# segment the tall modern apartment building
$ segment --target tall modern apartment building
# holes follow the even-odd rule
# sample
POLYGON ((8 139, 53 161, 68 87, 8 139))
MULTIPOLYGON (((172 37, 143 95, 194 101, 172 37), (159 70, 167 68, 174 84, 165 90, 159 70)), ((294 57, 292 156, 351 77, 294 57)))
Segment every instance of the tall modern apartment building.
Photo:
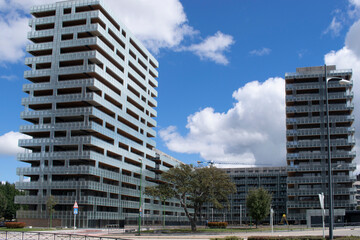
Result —
MULTIPOLYGON (((135 221, 139 213, 140 187, 153 185, 160 181, 159 173, 181 162, 154 150, 155 146, 156 109, 158 62, 125 26, 114 17, 102 0, 82 0, 80 1, 66 1, 48 5, 36 6, 31 9, 32 18, 29 23, 31 30, 28 34, 28 39, 33 43, 27 46, 27 51, 31 56, 24 61, 31 70, 25 71, 24 76, 30 83, 23 86, 23 91, 29 95, 21 100, 25 110, 21 113, 21 118, 30 123, 20 127, 20 131, 32 138, 19 141, 19 145, 28 151, 18 156, 18 160, 29 164, 29 167, 16 169, 21 180, 16 184, 18 189, 25 190, 27 196, 17 196, 16 203, 28 206, 27 210, 17 211, 17 218, 31 225, 47 225, 49 214, 46 208, 46 202, 50 195, 54 196, 57 203, 53 217, 55 226, 73 226, 73 206, 76 200, 80 208, 76 223, 80 227, 101 227, 107 224, 122 224, 125 220, 135 221)), ((145 197, 143 213, 150 219, 156 219, 163 209, 156 200, 145 197)), ((181 216, 181 208, 169 200, 166 215, 176 217, 181 216)))
POLYGON ((287 167, 288 171, 287 188, 288 199, 287 204, 288 218, 291 222, 306 223, 308 210, 315 209, 320 209, 318 194, 325 193, 325 208, 328 208, 328 185, 333 184, 333 190, 335 222, 339 221, 346 210, 352 210, 357 205, 354 197, 356 189, 352 187, 357 177, 353 174, 356 167, 354 160, 355 156, 353 149, 355 144, 354 133, 354 117, 353 112, 354 108, 352 86, 352 70, 337 70, 335 66, 327 66, 325 76, 325 67, 315 67, 297 68, 295 73, 289 73, 285 74, 286 88, 286 107, 287 167), (331 159, 333 178, 333 183, 328 182, 327 129, 325 93, 325 77, 329 78, 328 85, 328 90, 331 151, 331 159), (350 80, 350 84, 341 85, 336 77, 350 80))

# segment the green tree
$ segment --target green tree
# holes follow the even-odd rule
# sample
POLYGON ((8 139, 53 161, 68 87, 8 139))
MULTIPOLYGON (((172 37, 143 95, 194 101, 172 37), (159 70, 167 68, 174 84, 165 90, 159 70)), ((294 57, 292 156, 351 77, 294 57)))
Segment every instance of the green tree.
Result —
POLYGON ((145 190, 145 194, 151 196, 155 198, 159 198, 163 206, 163 226, 165 226, 165 204, 166 200, 170 199, 173 195, 173 194, 168 187, 164 184, 161 184, 156 187, 146 187, 145 190))
POLYGON ((272 197, 270 193, 266 190, 262 188, 258 188, 256 189, 251 189, 248 194, 246 199, 246 203, 247 211, 248 209, 250 215, 256 222, 256 228, 258 227, 258 223, 263 220, 269 215, 270 211, 270 206, 272 199, 272 197))
POLYGON ((0 184, 0 197, 0 205, 1 203, 0 210, 0 217, 2 217, 6 219, 11 220, 16 217, 16 211, 20 209, 19 205, 14 203, 16 194, 17 195, 25 195, 23 194, 25 193, 20 191, 15 188, 15 184, 11 184, 7 182, 4 184, 0 184))
POLYGON ((47 200, 46 204, 48 212, 49 212, 49 227, 52 228, 52 218, 53 214, 55 211, 54 207, 57 203, 54 196, 52 195, 50 195, 47 200))
POLYGON ((231 181, 228 175, 223 171, 212 166, 205 168, 196 168, 191 165, 183 164, 170 169, 166 172, 162 173, 162 180, 165 182, 163 187, 164 187, 171 197, 177 198, 183 208, 186 215, 190 222, 192 231, 196 231, 196 223, 200 215, 201 217, 201 209, 204 203, 212 203, 215 208, 222 208, 225 206, 229 206, 228 195, 234 193, 236 189, 235 185, 231 181), (192 214, 189 209, 194 209, 192 214))

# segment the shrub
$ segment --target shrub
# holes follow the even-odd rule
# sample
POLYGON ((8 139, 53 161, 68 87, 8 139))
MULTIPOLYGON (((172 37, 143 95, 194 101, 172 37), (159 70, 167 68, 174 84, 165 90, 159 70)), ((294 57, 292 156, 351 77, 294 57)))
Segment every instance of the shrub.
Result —
POLYGON ((243 240, 243 239, 236 236, 226 236, 228 237, 220 238, 211 238, 211 240, 243 240))
POLYGON ((23 228, 27 225, 23 222, 6 222, 5 225, 6 228, 23 228))
POLYGON ((251 236, 253 237, 248 237, 248 240, 323 240, 325 239, 319 236, 292 236, 294 237, 288 236, 279 237, 263 236, 251 236))
MULTIPOLYGON (((325 239, 319 236, 292 236, 294 237, 288 236, 279 237, 265 236, 252 236, 247 238, 249 239, 247 240, 323 240, 325 239)), ((354 236, 346 236, 340 237, 342 236, 337 236, 333 238, 337 240, 360 240, 360 237, 354 236)))
POLYGON ((337 240, 360 240, 360 237, 358 236, 339 236, 337 237, 333 237, 337 240))
POLYGON ((208 222, 208 227, 213 228, 226 228, 228 224, 227 222, 208 222))

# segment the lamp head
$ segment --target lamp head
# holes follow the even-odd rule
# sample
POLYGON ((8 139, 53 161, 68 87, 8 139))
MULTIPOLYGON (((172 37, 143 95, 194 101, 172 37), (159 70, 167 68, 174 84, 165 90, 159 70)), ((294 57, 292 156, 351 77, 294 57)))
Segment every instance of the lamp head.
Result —
POLYGON ((342 85, 346 85, 350 84, 350 81, 345 79, 342 79, 338 82, 342 85))
POLYGON ((326 79, 327 82, 332 81, 337 81, 340 82, 338 83, 342 85, 346 85, 350 84, 350 81, 339 77, 331 77, 326 79))

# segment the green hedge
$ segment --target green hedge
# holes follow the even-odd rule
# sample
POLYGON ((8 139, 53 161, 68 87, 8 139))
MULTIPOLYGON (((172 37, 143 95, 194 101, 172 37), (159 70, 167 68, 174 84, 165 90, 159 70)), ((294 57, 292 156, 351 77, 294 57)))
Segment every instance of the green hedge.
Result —
MULTIPOLYGON (((295 237, 288 236, 280 237, 262 236, 252 236, 247 238, 249 239, 247 240, 323 240, 325 239, 320 236, 293 236, 295 237)), ((339 237, 334 237, 334 239, 339 240, 360 240, 360 237, 356 236, 337 236, 339 237)))
POLYGON ((253 237, 248 237, 248 240, 323 240, 325 239, 319 236, 293 236, 295 237, 287 236, 280 237, 262 236, 251 236, 253 237))
POLYGON ((23 222, 6 222, 5 225, 6 228, 23 228, 27 225, 23 222))
POLYGON ((224 238, 212 238, 209 240, 243 240, 243 238, 241 238, 234 236, 228 236, 224 238))
POLYGON ((211 228, 226 228, 228 224, 227 222, 208 222, 207 226, 211 228))
POLYGON ((360 240, 360 237, 358 236, 344 236, 342 237, 334 237, 334 239, 339 240, 360 240))

